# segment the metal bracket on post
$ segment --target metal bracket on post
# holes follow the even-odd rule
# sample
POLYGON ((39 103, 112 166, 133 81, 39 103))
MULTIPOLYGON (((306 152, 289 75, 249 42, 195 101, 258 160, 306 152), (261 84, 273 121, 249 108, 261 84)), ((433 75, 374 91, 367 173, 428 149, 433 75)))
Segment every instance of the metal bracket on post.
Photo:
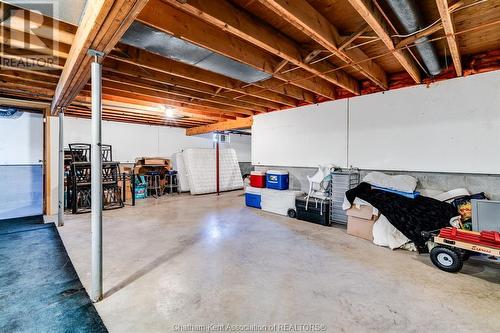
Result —
POLYGON ((98 58, 102 58, 106 55, 105 54, 104 52, 91 49, 89 49, 87 53, 90 56, 98 58))

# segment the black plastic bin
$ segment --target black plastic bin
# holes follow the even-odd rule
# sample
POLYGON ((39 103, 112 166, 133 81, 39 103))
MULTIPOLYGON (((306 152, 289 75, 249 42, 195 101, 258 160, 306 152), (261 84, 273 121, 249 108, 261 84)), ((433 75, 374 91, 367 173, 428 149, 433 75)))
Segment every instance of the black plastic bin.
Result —
POLYGON ((310 222, 327 226, 331 225, 329 216, 330 206, 330 202, 328 199, 324 200, 313 198, 309 198, 307 209, 306 208, 306 197, 298 197, 296 200, 296 207, 297 219, 304 221, 310 222))

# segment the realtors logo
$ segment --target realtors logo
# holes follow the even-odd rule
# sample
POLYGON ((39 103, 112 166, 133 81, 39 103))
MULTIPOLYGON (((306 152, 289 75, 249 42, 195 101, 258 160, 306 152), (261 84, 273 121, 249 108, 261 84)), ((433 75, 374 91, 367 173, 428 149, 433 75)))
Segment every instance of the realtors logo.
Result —
POLYGON ((25 0, 12 0, 8 3, 0 2, 0 18, 1 22, 0 29, 0 56, 2 69, 17 68, 27 68, 37 70, 54 70, 61 69, 63 65, 61 58, 65 52, 61 48, 60 40, 72 36, 69 32, 61 31, 58 21, 53 19, 58 9, 58 5, 57 0, 45 0, 41 1, 33 0, 29 1, 25 0))

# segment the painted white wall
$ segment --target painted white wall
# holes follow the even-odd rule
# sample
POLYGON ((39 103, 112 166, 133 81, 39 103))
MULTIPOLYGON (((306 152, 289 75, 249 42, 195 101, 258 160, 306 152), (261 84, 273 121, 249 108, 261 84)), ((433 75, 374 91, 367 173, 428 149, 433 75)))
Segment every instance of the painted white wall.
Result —
MULTIPOLYGON (((145 156, 154 157, 164 157, 169 158, 175 153, 188 148, 212 148, 213 144, 212 135, 188 136, 185 135, 185 129, 160 126, 141 125, 106 121, 102 121, 102 143, 113 145, 113 160, 125 163, 133 163, 137 157, 145 156)), ((86 119, 70 117, 65 117, 64 127, 64 137, 65 147, 68 148, 68 143, 91 143, 90 119, 86 119)), ((250 162, 251 158, 250 153, 251 141, 249 136, 231 135, 231 142, 229 146, 235 149, 238 156, 239 162, 250 162)))
POLYGON ((279 112, 259 115, 254 117, 252 144, 252 163, 258 165, 311 167, 319 164, 334 163, 342 166, 351 165, 364 169, 399 170, 441 172, 486 173, 500 174, 500 145, 500 70, 436 83, 428 87, 423 85, 362 96, 279 112), (349 115, 349 121, 343 121, 345 113, 349 115), (348 141, 342 139, 348 131, 348 141), (347 150, 348 155, 347 162, 344 157, 347 150))
POLYGON ((311 105, 255 116, 252 131, 252 161, 254 165, 266 165, 300 167, 316 167, 320 165, 332 163, 339 166, 347 167, 347 99, 337 101, 311 105))
POLYGON ((24 112, 18 119, 0 118, 0 131, 1 135, 0 146, 0 165, 14 165, 37 164, 42 164, 43 156, 43 116, 39 114, 24 112))
POLYGON ((350 159, 352 164, 364 169, 408 170, 443 172, 500 173, 500 107, 500 71, 439 82, 428 87, 424 85, 354 98, 350 102, 350 159))
POLYGON ((42 167, 43 153, 43 115, 24 112, 17 118, 0 118, 0 131, 1 135, 0 146, 0 219, 37 215, 42 214, 43 206, 43 171, 42 167))

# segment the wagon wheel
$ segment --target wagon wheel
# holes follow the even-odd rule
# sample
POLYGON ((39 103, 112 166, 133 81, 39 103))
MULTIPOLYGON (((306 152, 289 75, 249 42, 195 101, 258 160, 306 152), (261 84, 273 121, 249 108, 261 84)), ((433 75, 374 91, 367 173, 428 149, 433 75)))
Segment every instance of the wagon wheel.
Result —
POLYGON ((453 250, 449 248, 437 246, 431 250, 430 255, 431 260, 435 266, 444 271, 454 273, 459 271, 462 269, 464 260, 460 254, 453 250))
POLYGON ((297 214, 296 210, 294 209, 289 209, 287 212, 288 217, 292 218, 296 218, 297 214))

